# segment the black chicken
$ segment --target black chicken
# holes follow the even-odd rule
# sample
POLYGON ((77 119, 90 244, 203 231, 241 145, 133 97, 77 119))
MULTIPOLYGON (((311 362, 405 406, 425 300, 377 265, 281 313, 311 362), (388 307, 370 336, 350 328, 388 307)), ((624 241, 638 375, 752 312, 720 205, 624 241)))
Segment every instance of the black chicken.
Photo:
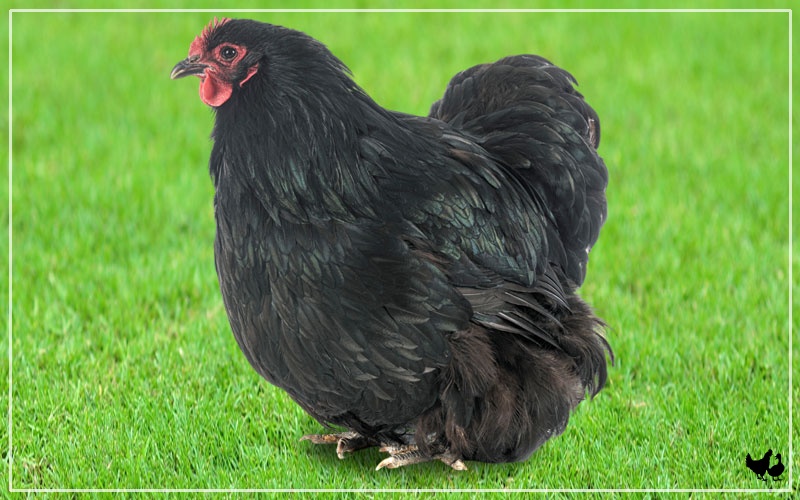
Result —
POLYGON ((191 45, 188 57, 175 66, 170 77, 199 76, 201 99, 216 110, 210 170, 216 191, 216 267, 233 334, 252 367, 268 381, 280 387, 321 424, 347 429, 339 434, 304 436, 315 443, 338 443, 338 454, 377 445, 391 455, 377 467, 392 467, 438 459, 457 469, 465 468, 463 460, 502 462, 523 460, 549 438, 564 431, 570 413, 589 391, 593 397, 606 383, 606 354, 612 353, 601 333, 604 324, 574 292, 584 279, 588 256, 606 216, 607 169, 596 151, 600 136, 598 116, 574 89, 572 76, 540 57, 525 54, 478 66, 456 75, 426 118, 384 110, 353 82, 346 67, 319 42, 300 32, 254 21, 225 19, 211 23, 191 45))
POLYGON ((749 453, 746 456, 746 465, 749 469, 755 473, 757 477, 763 481, 766 481, 764 475, 768 470, 770 466, 770 459, 773 453, 770 448, 761 459, 757 460, 752 459, 749 453))

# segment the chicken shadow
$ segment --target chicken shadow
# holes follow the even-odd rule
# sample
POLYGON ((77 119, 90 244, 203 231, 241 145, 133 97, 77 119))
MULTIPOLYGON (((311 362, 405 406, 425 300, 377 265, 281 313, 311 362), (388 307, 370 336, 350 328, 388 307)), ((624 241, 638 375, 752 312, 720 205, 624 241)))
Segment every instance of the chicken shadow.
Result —
POLYGON ((782 463, 781 454, 777 453, 775 457, 778 462, 774 465, 770 466, 771 458, 773 453, 772 449, 768 449, 764 456, 757 460, 754 460, 749 453, 746 456, 746 465, 756 476, 759 479, 766 482, 767 480, 764 474, 768 474, 771 477, 773 481, 780 481, 785 468, 782 463))

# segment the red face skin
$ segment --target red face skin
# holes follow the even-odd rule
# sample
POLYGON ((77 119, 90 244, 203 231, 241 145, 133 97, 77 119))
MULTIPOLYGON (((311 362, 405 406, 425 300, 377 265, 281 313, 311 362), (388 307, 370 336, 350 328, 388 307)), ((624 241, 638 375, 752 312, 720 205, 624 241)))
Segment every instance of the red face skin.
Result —
MULTIPOLYGON (((237 64, 244 58, 247 53, 246 47, 230 43, 224 43, 216 47, 211 52, 207 50, 209 32, 229 20, 223 19, 219 22, 215 21, 199 36, 190 45, 189 58, 197 58, 199 62, 208 66, 202 74, 197 75, 200 79, 200 85, 199 92, 201 100, 209 106, 218 107, 225 103, 232 94, 237 64)), ((252 77, 258 70, 257 64, 248 68, 246 77, 238 83, 240 87, 252 77)))

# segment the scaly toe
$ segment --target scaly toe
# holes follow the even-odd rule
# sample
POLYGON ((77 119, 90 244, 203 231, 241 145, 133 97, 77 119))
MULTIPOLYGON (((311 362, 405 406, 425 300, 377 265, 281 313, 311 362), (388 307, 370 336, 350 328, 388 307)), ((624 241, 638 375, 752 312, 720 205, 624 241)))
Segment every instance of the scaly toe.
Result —
POLYGON ((434 460, 439 460, 456 470, 462 471, 468 469, 460 457, 448 452, 429 456, 424 454, 414 445, 390 445, 382 444, 380 451, 389 453, 391 455, 377 465, 376 470, 384 468, 393 469, 409 465, 426 462, 434 460))
POLYGON ((339 439, 339 435, 335 434, 309 434, 301 437, 300 441, 308 440, 315 444, 332 444, 337 443, 339 439))
POLYGON ((343 459, 346 454, 361 449, 379 445, 375 440, 365 437, 353 431, 330 434, 312 434, 302 436, 300 440, 308 440, 315 444, 337 444, 337 455, 339 459, 343 459))
POLYGON ((459 458, 455 456, 447 453, 433 457, 439 460, 446 464, 455 470, 462 471, 468 470, 468 469, 464 462, 459 458))

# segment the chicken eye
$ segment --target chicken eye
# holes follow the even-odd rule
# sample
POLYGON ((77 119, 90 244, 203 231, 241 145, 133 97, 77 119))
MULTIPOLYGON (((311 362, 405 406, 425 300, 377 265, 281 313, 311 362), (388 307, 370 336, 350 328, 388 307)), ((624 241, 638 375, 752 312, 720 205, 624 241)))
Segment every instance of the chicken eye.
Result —
POLYGON ((231 61, 232 60, 236 57, 237 53, 236 49, 233 49, 235 48, 228 46, 226 46, 221 49, 220 54, 221 58, 227 61, 231 61))

